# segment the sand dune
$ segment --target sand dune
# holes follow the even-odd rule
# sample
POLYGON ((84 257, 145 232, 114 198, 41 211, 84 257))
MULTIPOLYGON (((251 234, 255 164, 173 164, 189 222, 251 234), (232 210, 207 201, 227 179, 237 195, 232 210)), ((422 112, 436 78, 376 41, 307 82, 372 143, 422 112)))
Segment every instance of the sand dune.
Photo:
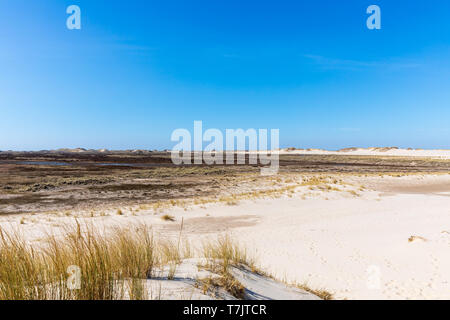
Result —
MULTIPOLYGON (((262 270, 289 283, 305 284, 314 289, 325 289, 334 294, 335 299, 450 299, 450 187, 450 178, 449 174, 431 175, 418 175, 394 176, 345 176, 338 188, 325 188, 321 185, 300 187, 291 192, 276 197, 242 200, 232 205, 213 202, 186 208, 175 206, 162 211, 173 216, 174 222, 161 220, 160 213, 144 210, 137 213, 124 208, 124 215, 113 214, 94 218, 84 217, 80 218, 104 227, 129 223, 144 223, 152 225, 155 231, 168 237, 179 235, 182 218, 184 222, 183 234, 194 243, 200 244, 202 240, 226 233, 247 247, 262 270)), ((0 223, 2 227, 20 227, 32 242, 43 237, 42 229, 50 227, 57 231, 60 225, 74 221, 73 217, 39 214, 31 217, 22 215, 2 217, 0 223), (20 222, 25 217, 26 223, 20 222)), ((255 285, 255 279, 249 279, 248 286, 255 285)))
POLYGON ((450 150, 434 150, 412 149, 402 149, 394 147, 374 147, 372 148, 347 148, 336 151, 330 151, 319 149, 304 149, 288 148, 280 150, 281 154, 317 155, 338 155, 343 154, 347 155, 364 156, 390 156, 413 157, 424 157, 443 158, 447 159, 450 158, 450 150))

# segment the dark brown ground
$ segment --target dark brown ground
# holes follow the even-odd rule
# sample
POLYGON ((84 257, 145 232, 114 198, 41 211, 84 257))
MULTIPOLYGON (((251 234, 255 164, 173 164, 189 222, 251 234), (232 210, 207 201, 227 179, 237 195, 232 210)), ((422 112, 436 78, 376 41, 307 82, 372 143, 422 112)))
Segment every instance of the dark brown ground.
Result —
MULTIPOLYGON (((163 152, 130 151, 108 152, 104 153, 91 151, 77 153, 69 152, 41 151, 43 152, 0 152, 0 214, 4 214, 85 208, 103 205, 147 203, 163 199, 173 199, 215 195, 236 185, 242 177, 256 180, 260 178, 258 166, 242 165, 234 165, 208 166, 204 165, 176 166, 172 164, 169 153, 163 152)), ((400 172, 404 173, 417 172, 450 172, 450 161, 410 158, 387 157, 351 156, 339 155, 281 155, 280 160, 280 173, 294 172, 303 173, 367 173, 400 172)))

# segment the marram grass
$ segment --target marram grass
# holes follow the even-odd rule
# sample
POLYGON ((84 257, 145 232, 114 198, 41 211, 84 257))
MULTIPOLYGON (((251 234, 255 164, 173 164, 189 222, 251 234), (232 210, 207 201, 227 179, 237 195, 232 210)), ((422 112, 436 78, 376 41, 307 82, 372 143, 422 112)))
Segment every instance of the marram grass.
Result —
MULTIPOLYGON (((74 226, 65 226, 61 235, 48 235, 43 243, 33 244, 26 241, 24 236, 17 230, 8 232, 0 228, 0 300, 96 300, 143 299, 152 296, 146 290, 144 280, 157 276, 164 267, 169 267, 168 279, 173 279, 177 267, 183 260, 192 256, 194 251, 186 240, 183 244, 180 237, 177 241, 155 239, 150 228, 146 225, 118 227, 102 232, 90 225, 81 225, 77 222, 74 226), (75 290, 70 287, 68 270, 75 265, 81 273, 79 289, 75 290)), ((214 242, 205 242, 199 254, 205 258, 224 262, 220 264, 224 273, 230 264, 244 262, 244 253, 227 236, 214 242)))

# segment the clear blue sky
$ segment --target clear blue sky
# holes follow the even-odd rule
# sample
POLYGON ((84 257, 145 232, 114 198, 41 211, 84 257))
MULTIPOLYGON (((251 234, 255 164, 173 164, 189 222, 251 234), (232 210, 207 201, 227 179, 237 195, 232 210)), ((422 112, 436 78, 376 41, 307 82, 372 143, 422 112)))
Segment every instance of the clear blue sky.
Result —
POLYGON ((170 135, 175 128, 192 128, 194 120, 202 120, 205 128, 280 128, 280 146, 313 147, 332 149, 353 146, 390 146, 432 148, 450 148, 450 0, 419 1, 401 0, 292 1, 192 0, 187 1, 0 0, 0 149, 33 150, 72 147, 121 149, 130 148, 171 148, 170 135), (72 4, 80 5, 82 12, 82 30, 66 29, 66 7, 72 4), (366 8, 372 4, 380 5, 382 14, 382 30, 366 29, 366 8))

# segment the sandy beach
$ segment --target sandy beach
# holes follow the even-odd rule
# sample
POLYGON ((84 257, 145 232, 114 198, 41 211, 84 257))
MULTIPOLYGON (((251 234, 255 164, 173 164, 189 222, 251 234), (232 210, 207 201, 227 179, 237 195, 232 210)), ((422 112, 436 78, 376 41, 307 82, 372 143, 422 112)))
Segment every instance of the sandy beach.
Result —
POLYGON ((446 173, 322 173, 318 174, 290 172, 266 179, 266 189, 260 188, 263 184, 259 180, 257 185, 245 184, 221 191, 226 198, 203 196, 184 201, 168 201, 154 205, 134 205, 130 204, 85 210, 43 212, 0 216, 0 226, 6 230, 20 229, 30 241, 38 243, 49 229, 56 233, 66 224, 74 223, 75 219, 88 222, 106 228, 118 225, 145 223, 163 237, 175 237, 182 231, 183 237, 195 245, 205 240, 226 234, 247 248, 261 270, 277 279, 290 284, 303 284, 317 290, 322 289, 332 293, 334 299, 450 299, 450 184, 450 175, 446 173), (171 216, 170 220, 161 219, 162 215, 171 216))

